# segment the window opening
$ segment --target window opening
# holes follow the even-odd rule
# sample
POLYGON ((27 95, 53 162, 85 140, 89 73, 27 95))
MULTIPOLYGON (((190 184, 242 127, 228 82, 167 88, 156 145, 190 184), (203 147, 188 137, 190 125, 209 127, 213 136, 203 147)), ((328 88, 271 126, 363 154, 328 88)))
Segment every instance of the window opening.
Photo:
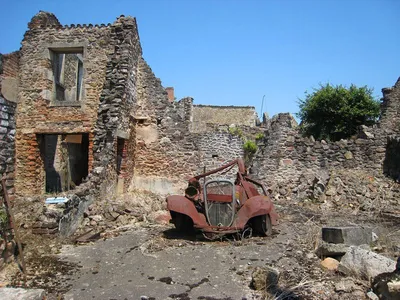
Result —
POLYGON ((83 61, 83 49, 75 48, 71 49, 66 48, 62 49, 51 49, 51 54, 53 77, 53 100, 60 102, 76 102, 82 99, 83 72, 84 68, 83 61))

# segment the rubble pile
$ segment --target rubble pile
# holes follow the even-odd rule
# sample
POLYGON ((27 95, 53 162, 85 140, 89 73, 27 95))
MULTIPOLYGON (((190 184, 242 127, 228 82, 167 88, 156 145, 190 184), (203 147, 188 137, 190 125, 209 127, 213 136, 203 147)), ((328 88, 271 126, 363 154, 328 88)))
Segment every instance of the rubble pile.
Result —
POLYGON ((165 198, 159 195, 146 191, 133 191, 118 198, 108 201, 97 201, 89 206, 86 212, 85 211, 83 220, 77 234, 88 231, 92 229, 98 231, 113 230, 122 226, 131 225, 141 222, 168 223, 168 214, 166 211, 166 207, 165 198))
POLYGON ((302 173, 297 180, 293 180, 288 184, 283 184, 270 187, 271 194, 275 200, 295 200, 299 202, 305 202, 309 201, 318 203, 322 203, 331 208, 359 210, 373 212, 387 212, 400 205, 400 184, 388 178, 373 176, 369 173, 361 170, 350 170, 342 169, 329 172, 321 170, 317 173, 307 172, 302 173))

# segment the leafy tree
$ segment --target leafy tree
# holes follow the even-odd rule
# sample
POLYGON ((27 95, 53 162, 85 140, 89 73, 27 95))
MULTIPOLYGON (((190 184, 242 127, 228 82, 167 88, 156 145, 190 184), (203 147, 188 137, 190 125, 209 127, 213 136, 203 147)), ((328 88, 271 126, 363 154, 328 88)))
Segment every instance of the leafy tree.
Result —
POLYGON ((307 135, 313 135, 316 139, 338 140, 349 137, 357 133, 358 126, 363 125, 371 125, 375 123, 380 113, 380 103, 372 95, 373 90, 365 86, 359 88, 352 84, 349 89, 341 85, 333 86, 329 84, 321 85, 319 89, 315 89, 312 93, 305 92, 305 99, 299 99, 299 104, 300 112, 295 115, 301 119, 300 130, 307 135))

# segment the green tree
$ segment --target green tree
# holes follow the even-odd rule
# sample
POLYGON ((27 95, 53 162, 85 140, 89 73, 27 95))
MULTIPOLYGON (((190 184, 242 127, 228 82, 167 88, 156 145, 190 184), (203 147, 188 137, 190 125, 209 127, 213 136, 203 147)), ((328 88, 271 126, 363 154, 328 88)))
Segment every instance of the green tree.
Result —
POLYGON ((315 89, 312 93, 305 92, 305 99, 299 99, 299 106, 300 112, 295 115, 301 119, 300 129, 306 135, 313 135, 316 139, 339 140, 343 138, 347 138, 357 133, 358 126, 363 125, 371 125, 375 123, 380 113, 380 103, 372 95, 373 90, 365 86, 359 88, 352 84, 349 89, 341 85, 333 86, 329 84, 321 85, 319 89, 315 89))

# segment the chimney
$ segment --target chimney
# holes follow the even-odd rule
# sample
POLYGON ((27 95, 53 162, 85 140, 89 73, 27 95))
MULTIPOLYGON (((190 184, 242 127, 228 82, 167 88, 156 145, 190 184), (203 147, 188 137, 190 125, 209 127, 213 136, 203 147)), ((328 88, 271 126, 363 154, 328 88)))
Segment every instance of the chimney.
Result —
POLYGON ((165 90, 167 91, 169 103, 170 101, 171 103, 175 100, 174 93, 174 88, 172 87, 166 87, 165 90))

